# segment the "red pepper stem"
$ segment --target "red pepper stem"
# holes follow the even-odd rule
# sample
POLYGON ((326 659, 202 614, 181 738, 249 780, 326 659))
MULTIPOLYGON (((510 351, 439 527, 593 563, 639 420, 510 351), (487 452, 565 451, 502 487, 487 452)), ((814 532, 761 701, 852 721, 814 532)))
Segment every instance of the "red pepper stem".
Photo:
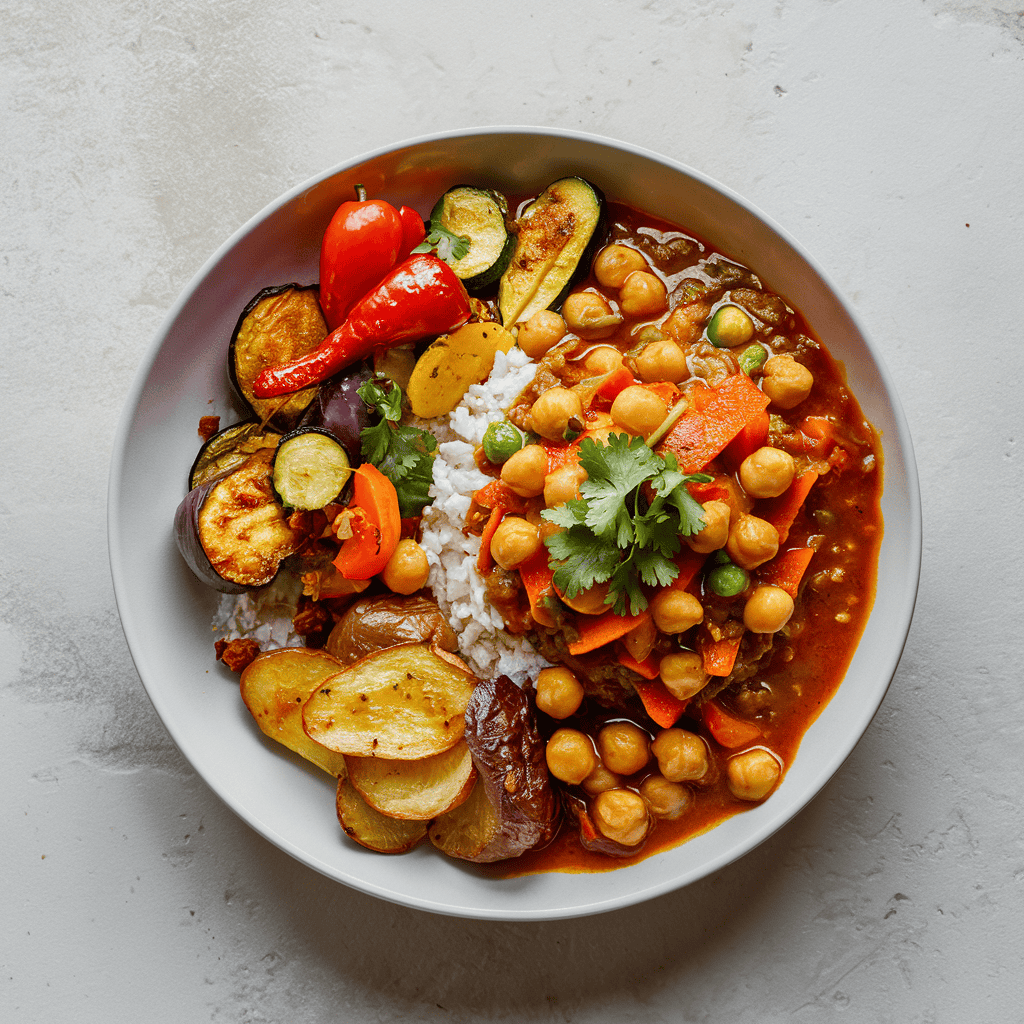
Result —
POLYGON ((367 202, 368 194, 366 187, 362 184, 356 184, 355 187, 356 198, 358 202, 367 202))

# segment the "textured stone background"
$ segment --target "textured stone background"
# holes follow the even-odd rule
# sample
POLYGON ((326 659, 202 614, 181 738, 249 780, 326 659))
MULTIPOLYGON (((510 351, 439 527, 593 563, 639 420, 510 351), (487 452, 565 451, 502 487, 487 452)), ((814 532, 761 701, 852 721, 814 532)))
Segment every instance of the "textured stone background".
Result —
POLYGON ((5 398, 0 579, 0 719, 2 723, 0 1017, 12 1021, 371 1021, 774 1022, 861 1021, 1019 1021, 1024 891, 1020 684, 1021 326, 1024 321, 1024 17, 1014 4, 949 0, 593 1, 586 5, 521 0, 509 8, 390 0, 378 3, 148 0, 0 3, 0 331, 5 398), (906 652, 881 711, 845 767, 795 822, 740 862, 692 887, 636 908, 580 921, 528 926, 466 922, 405 910, 325 882, 253 833, 212 795, 170 743, 139 682, 120 630, 107 568, 105 517, 109 455, 123 400, 150 339, 180 290, 223 239, 285 189, 346 157, 414 135, 481 124, 533 124, 593 131, 664 152, 725 182, 789 228, 829 271, 882 345, 914 432, 924 503, 924 565, 917 613, 906 652))

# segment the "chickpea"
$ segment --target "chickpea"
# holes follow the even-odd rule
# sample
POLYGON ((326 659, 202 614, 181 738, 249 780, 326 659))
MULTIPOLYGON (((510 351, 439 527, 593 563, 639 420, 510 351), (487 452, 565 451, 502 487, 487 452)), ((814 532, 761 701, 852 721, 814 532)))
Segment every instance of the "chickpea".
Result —
POLYGON ((510 570, 526 561, 540 549, 541 543, 538 527, 524 519, 516 516, 508 516, 500 522, 490 542, 490 552, 496 563, 503 569, 510 570))
POLYGON ((636 371, 643 382, 666 381, 678 384, 689 376, 685 352, 677 343, 670 339, 664 339, 650 343, 644 347, 636 358, 636 371))
POLYGON ((653 317, 665 311, 667 307, 667 294, 666 287, 659 277, 649 271, 637 270, 628 276, 619 291, 619 304, 623 313, 631 318, 653 317))
POLYGON ((587 471, 577 463, 568 463, 559 467, 547 475, 544 486, 543 495, 546 506, 551 508, 570 500, 580 498, 580 486, 588 477, 587 471))
POLYGON ((762 519, 745 513, 735 521, 730 528, 726 549, 731 560, 743 569, 751 570, 773 558, 778 551, 779 543, 779 535, 774 526, 762 519))
POLYGON ((421 546, 414 540, 408 538, 400 540, 381 573, 382 580, 389 589, 398 594, 409 595, 425 586, 429 570, 429 566, 426 554, 421 546))
POLYGON ((537 312, 518 325, 517 343, 524 353, 532 359, 539 359, 561 340, 567 331, 566 323, 560 315, 552 310, 545 309, 537 312))
POLYGON ((794 601, 788 592, 780 587, 769 585, 759 585, 754 590, 744 606, 743 617, 744 625, 752 632, 762 634, 776 633, 788 623, 794 611, 794 601))
POLYGON ((632 775, 644 768, 650 759, 650 740, 646 732, 631 722, 612 722, 602 728, 598 733, 596 742, 599 756, 609 771, 622 775, 632 775))
POLYGON ((577 393, 558 385, 543 392, 533 404, 530 415, 530 426, 534 432, 549 440, 563 441, 571 420, 579 421, 581 427, 583 411, 581 399, 577 393))
POLYGON ((608 770, 604 765, 599 763, 595 769, 582 782, 582 787, 589 795, 593 796, 610 789, 620 788, 621 784, 620 778, 608 770))
POLYGON ((611 407, 611 414, 614 422, 632 434, 648 437, 661 425, 667 414, 667 407, 664 400, 640 385, 631 385, 622 390, 615 398, 611 407))
POLYGON ((660 632, 671 634, 682 633, 703 621, 704 613, 702 605, 696 597, 684 590, 667 588, 662 590, 654 596, 649 605, 655 625, 660 632))
POLYGON ((610 587, 606 582, 594 586, 587 590, 579 592, 575 597, 570 598, 556 589, 561 600, 571 609, 581 614, 594 615, 602 614, 609 610, 606 601, 610 587))
POLYGON ((650 655, 657 637, 657 629, 650 617, 646 617, 635 627, 623 637, 623 643, 628 653, 638 662, 643 662, 650 655))
POLYGON ((592 773, 598 762, 592 742, 586 734, 577 730, 566 728, 560 728, 553 733, 545 748, 545 756, 548 769, 555 778, 573 785, 578 785, 592 773))
POLYGON ((540 444, 531 444, 524 447, 510 457, 502 466, 501 479, 517 494, 522 497, 534 497, 542 494, 548 467, 548 456, 546 451, 540 444))
POLYGON ((617 289, 621 287, 629 275, 635 271, 647 269, 648 265, 643 255, 638 251, 628 246, 616 243, 606 246, 598 253, 593 265, 593 273, 598 282, 603 286, 617 289))
POLYGON ((785 410, 792 409, 808 397, 813 387, 813 376, 810 371, 788 354, 773 356, 766 361, 763 368, 762 389, 776 407, 785 410))
POLYGON ((705 522, 705 526, 697 533, 683 538, 688 546, 697 553, 707 554, 725 547, 728 539, 731 519, 731 508, 726 502, 716 499, 702 504, 705 522))
POLYGON ((661 679, 668 691, 679 700, 687 700, 704 688, 710 678, 704 669, 703 660, 696 652, 687 651, 665 655, 660 662, 659 671, 661 679))
POLYGON ((786 491, 795 477, 795 461, 789 453, 770 446, 763 446, 743 460, 739 472, 740 482, 747 494, 755 498, 764 498, 777 497, 786 491))
POLYGON ((769 794, 781 777, 781 765, 773 755, 763 748, 753 748, 729 759, 726 769, 728 786, 732 794, 739 799, 749 801, 759 801, 769 794))
POLYGON ((707 746, 699 736, 689 731, 678 728, 663 729, 655 739, 652 745, 652 752, 656 758, 662 775, 671 782, 698 781, 708 773, 710 763, 707 746))
POLYGON ((553 718, 561 720, 572 715, 579 709, 584 697, 584 688, 574 673, 566 667, 551 667, 540 670, 535 685, 535 702, 538 709, 553 718))
POLYGON ((636 846, 646 837, 651 824, 650 813, 644 800, 639 794, 627 789, 610 789, 598 794, 594 799, 591 806, 591 815, 597 828, 606 838, 626 846, 636 846))
POLYGON ((651 775, 640 785, 640 793, 656 817, 669 820, 676 820, 689 809, 693 801, 693 795, 688 787, 677 782, 672 782, 660 775, 651 775))
POLYGON ((608 345, 602 345, 590 351, 583 360, 584 365, 588 372, 594 375, 601 375, 612 372, 623 365, 623 355, 620 350, 608 345))
POLYGON ((614 331, 620 320, 612 311, 607 301, 600 294, 588 291, 570 293, 563 305, 562 314, 569 331, 590 337, 601 337, 606 336, 614 331))

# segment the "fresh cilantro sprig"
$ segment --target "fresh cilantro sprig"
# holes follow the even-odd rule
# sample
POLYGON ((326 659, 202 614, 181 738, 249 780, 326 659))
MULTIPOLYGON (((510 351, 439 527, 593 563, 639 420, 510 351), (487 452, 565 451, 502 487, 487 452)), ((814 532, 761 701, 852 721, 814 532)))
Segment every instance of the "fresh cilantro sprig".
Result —
POLYGON ((605 444, 586 437, 579 446, 579 463, 589 476, 580 487, 581 497, 544 511, 541 517, 564 529, 545 538, 556 588, 571 600, 594 585, 609 583, 609 603, 618 615, 637 614, 648 606, 642 586, 665 587, 675 579, 679 571, 672 558, 681 548, 680 538, 700 531, 705 526, 702 508, 685 488, 688 482, 710 482, 708 474, 681 474, 674 454, 658 455, 640 438, 612 433, 605 444))
POLYGON ((358 388, 358 395, 367 405, 381 415, 381 422, 362 430, 360 435, 362 459, 376 466, 394 485, 398 495, 401 518, 417 517, 434 500, 427 494, 432 481, 432 471, 437 442, 432 435, 409 425, 400 425, 402 396, 401 388, 382 373, 358 388))
POLYGON ((466 256, 470 247, 469 237, 456 235, 440 225, 435 225, 432 221, 427 224, 427 233, 425 239, 411 252, 428 252, 435 251, 438 257, 451 265, 466 256))

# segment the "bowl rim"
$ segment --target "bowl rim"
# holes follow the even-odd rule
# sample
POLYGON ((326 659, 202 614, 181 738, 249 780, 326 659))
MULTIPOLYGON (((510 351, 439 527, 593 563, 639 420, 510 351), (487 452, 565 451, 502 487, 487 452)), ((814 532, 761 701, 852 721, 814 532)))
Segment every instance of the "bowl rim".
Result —
POLYGON ((244 222, 205 260, 168 310, 139 363, 124 402, 114 438, 107 492, 107 537, 110 568, 116 604, 130 655, 151 703, 178 749, 210 790, 255 831, 300 862, 359 891, 405 906, 440 914, 475 919, 533 921, 581 917, 631 906, 689 885, 740 859, 772 836, 818 796, 857 745, 876 714, 897 670, 911 627, 920 580, 922 549, 922 519, 919 478, 909 425, 884 358, 862 322, 824 268, 786 229, 736 191, 687 164, 638 145, 597 134, 542 126, 500 125, 463 128, 427 133, 370 150, 340 162, 285 191, 244 222), (215 786, 197 766, 191 742, 174 727, 158 688, 154 688, 144 674, 145 657, 131 606, 126 600, 128 571, 119 539, 124 529, 117 497, 123 485, 132 423, 150 376, 170 331, 214 267, 255 227, 316 186, 365 163, 409 148, 482 135, 534 135, 594 144, 654 162, 690 178, 727 198, 760 222, 792 248, 822 282, 859 335, 882 382, 906 472, 908 551, 908 582, 895 642, 869 700, 862 703, 854 726, 820 770, 814 793, 795 807, 779 811, 743 840, 681 875, 673 875, 655 885, 589 904, 535 909, 454 906, 427 898, 416 898, 341 872, 304 850, 215 786))

